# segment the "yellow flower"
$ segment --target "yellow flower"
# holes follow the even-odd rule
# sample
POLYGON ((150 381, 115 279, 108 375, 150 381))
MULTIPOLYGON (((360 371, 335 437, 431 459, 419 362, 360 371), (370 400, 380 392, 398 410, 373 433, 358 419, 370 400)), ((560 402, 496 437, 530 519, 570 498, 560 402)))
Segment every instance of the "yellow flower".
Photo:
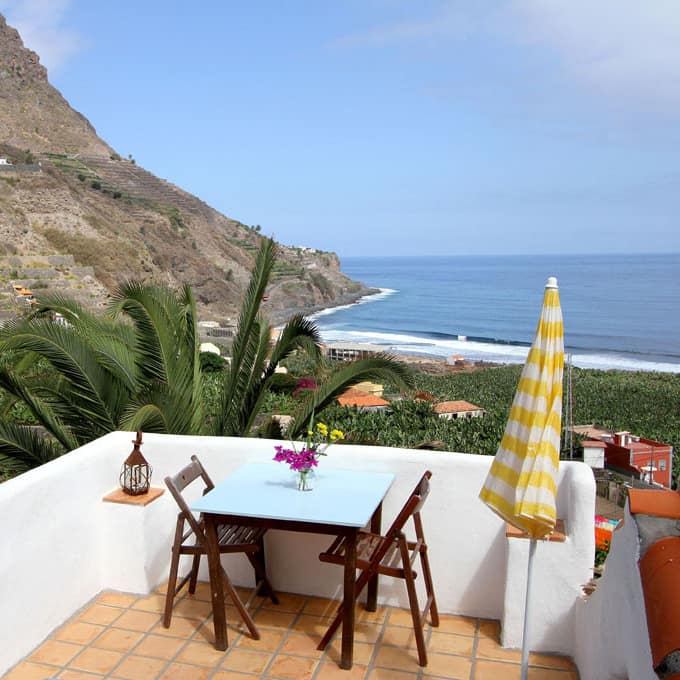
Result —
POLYGON ((331 431, 330 438, 334 441, 340 439, 344 439, 344 435, 343 432, 337 429, 335 429, 331 431))
POLYGON ((323 423, 317 423, 316 427, 320 434, 325 437, 328 435, 328 427, 323 423))
POLYGON ((307 433, 307 435, 311 437, 312 436, 314 435, 314 431, 312 430, 308 430, 307 433))

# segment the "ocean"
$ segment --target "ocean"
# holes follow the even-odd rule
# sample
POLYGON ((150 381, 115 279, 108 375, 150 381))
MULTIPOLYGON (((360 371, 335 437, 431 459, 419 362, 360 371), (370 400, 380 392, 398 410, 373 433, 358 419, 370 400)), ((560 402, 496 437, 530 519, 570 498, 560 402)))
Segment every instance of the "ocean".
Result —
POLYGON ((325 342, 373 343, 387 351, 441 357, 460 355, 466 360, 505 363, 523 363, 533 338, 540 312, 546 278, 557 276, 565 327, 565 352, 571 354, 573 366, 588 368, 680 372, 680 254, 662 255, 460 256, 422 257, 343 257, 341 270, 350 277, 382 291, 355 304, 325 310, 314 315, 325 342))

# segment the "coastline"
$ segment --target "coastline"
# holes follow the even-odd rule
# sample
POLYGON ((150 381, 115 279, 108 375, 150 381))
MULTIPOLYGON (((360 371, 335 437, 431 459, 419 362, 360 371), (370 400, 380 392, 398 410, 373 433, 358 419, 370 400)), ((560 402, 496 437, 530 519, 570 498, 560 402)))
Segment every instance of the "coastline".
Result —
POLYGON ((365 298, 380 294, 382 292, 380 288, 365 287, 354 293, 342 295, 338 297, 331 303, 327 304, 311 305, 303 307, 298 306, 276 310, 270 313, 270 319, 272 324, 276 326, 282 325, 292 316, 296 314, 301 314, 308 316, 324 311, 356 304, 365 298))

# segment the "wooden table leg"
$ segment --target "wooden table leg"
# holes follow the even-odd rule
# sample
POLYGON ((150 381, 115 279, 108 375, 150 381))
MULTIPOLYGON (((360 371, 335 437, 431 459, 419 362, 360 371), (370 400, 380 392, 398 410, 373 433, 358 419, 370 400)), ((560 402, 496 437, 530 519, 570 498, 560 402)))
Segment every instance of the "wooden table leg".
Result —
POLYGON ((215 649, 222 651, 226 650, 228 645, 226 619, 223 580, 218 540, 214 516, 210 514, 204 514, 205 528, 206 548, 209 570, 215 641, 215 649))
POLYGON ((353 664, 353 647, 355 616, 355 586, 356 572, 357 530, 353 529, 346 537, 345 546, 345 554, 343 600, 343 613, 341 659, 340 668, 345 669, 351 669, 353 664))
MULTIPOLYGON (((375 612, 377 610, 378 588, 378 574, 376 573, 369 581, 367 587, 367 598, 366 607, 367 611, 375 612)), ((380 503, 371 517, 370 526, 371 533, 380 534, 381 532, 382 503, 380 503)))

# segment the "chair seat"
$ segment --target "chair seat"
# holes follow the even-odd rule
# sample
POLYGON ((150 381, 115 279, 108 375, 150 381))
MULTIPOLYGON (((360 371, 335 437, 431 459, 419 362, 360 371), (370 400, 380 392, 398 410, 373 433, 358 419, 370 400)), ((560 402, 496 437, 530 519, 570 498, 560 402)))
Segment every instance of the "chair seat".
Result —
MULTIPOLYGON (((224 524, 217 527, 218 543, 222 554, 233 552, 256 553, 259 549, 258 543, 266 532, 266 529, 255 527, 250 527, 228 524, 224 524)), ((205 549, 197 542, 193 529, 189 529, 183 537, 182 551, 189 554, 202 553, 205 549), (185 543, 192 537, 196 543, 192 546, 185 543)), ((204 525, 202 519, 199 524, 202 530, 204 530, 204 525)))
MULTIPOLYGON (((362 571, 368 569, 374 557, 383 545, 392 542, 376 570, 378 574, 405 579, 405 571, 402 565, 397 538, 390 539, 381 535, 368 532, 360 531, 357 537, 357 548, 356 567, 362 571)), ((333 564, 344 565, 345 557, 345 538, 339 538, 324 552, 319 555, 320 561, 333 564)), ((416 544, 408 542, 408 549, 413 550, 416 544)), ((411 569, 413 578, 417 578, 417 573, 411 569)))

